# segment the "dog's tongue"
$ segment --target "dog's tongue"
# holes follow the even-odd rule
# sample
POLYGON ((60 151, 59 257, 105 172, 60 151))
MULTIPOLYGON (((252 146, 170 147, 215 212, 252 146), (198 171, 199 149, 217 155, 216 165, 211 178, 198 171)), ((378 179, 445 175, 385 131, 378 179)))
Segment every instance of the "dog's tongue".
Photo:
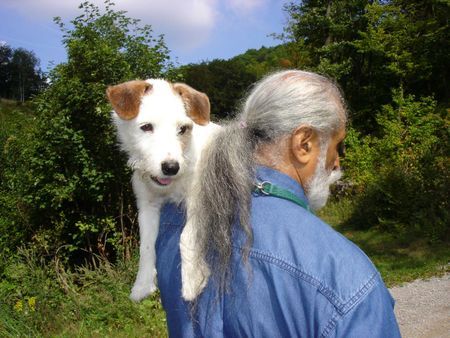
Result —
POLYGON ((171 183, 172 181, 172 179, 170 178, 157 178, 157 181, 162 185, 167 185, 171 183))

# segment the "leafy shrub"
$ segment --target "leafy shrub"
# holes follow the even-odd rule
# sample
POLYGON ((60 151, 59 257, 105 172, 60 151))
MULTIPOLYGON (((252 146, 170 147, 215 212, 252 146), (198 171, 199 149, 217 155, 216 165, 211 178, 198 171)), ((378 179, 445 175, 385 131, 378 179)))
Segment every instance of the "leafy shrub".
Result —
MULTIPOLYGON (((108 85, 136 78, 161 77, 176 77, 169 60, 167 48, 162 37, 153 38, 150 26, 139 27, 138 21, 126 17, 124 12, 114 12, 112 3, 106 0, 104 13, 97 7, 87 2, 80 5, 83 13, 71 22, 71 28, 67 28, 59 18, 55 19, 64 33, 63 41, 68 55, 68 61, 57 66, 50 74, 50 86, 34 100, 36 116, 31 130, 2 138, 2 192, 0 216, 0 229, 13 233, 13 237, 23 242, 31 242, 44 255, 53 256, 58 248, 75 262, 83 262, 87 253, 92 259, 94 252, 112 259, 118 253, 130 256, 130 248, 136 233, 134 201, 131 191, 130 174, 123 155, 118 150, 115 133, 110 116, 111 109, 105 100, 105 90, 108 85)), ((15 248, 14 244, 1 240, 0 252, 15 248)))
POLYGON ((428 97, 417 100, 412 95, 404 97, 402 89, 394 91, 392 106, 387 104, 377 116, 377 120, 382 130, 378 137, 362 137, 352 130, 347 140, 348 151, 344 164, 347 170, 347 175, 352 184, 358 200, 356 211, 351 221, 359 227, 369 227, 377 225, 384 230, 392 231, 400 235, 424 235, 433 240, 443 240, 448 239, 450 221, 449 216, 450 184, 448 130, 448 111, 438 108, 435 101, 428 97))
POLYGON ((26 167, 28 163, 22 155, 28 144, 28 140, 26 136, 30 134, 34 129, 35 118, 31 112, 31 108, 29 104, 17 104, 16 102, 2 99, 0 102, 0 234, 0 262, 4 261, 3 257, 11 255, 15 248, 25 240, 25 234, 27 225, 28 211, 20 196, 24 189, 23 181, 19 178, 27 177, 28 173, 26 167))

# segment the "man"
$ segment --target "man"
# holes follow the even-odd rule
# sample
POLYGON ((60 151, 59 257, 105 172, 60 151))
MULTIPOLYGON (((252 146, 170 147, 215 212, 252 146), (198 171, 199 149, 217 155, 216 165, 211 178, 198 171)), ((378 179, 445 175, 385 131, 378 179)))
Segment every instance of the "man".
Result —
POLYGON ((238 121, 225 126, 203 156, 201 175, 189 220, 196 226, 195 242, 199 258, 199 269, 209 279, 205 289, 201 284, 198 289, 200 295, 192 302, 182 301, 181 289, 179 239, 185 219, 184 212, 172 205, 166 206, 162 213, 159 238, 156 245, 158 278, 162 302, 167 314, 169 336, 205 337, 400 337, 393 309, 394 302, 376 269, 362 251, 314 215, 311 209, 318 209, 325 204, 329 194, 329 186, 340 177, 338 150, 345 136, 346 116, 345 105, 338 89, 328 79, 313 73, 291 70, 272 74, 256 84, 246 101, 238 121))

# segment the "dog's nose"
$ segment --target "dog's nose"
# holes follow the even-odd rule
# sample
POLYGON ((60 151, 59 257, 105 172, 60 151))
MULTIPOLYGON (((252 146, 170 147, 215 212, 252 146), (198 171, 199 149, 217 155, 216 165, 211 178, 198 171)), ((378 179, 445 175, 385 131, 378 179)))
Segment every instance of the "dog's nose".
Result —
POLYGON ((179 170, 179 163, 176 161, 164 161, 166 162, 162 162, 161 167, 163 174, 168 176, 172 176, 177 174, 179 170))

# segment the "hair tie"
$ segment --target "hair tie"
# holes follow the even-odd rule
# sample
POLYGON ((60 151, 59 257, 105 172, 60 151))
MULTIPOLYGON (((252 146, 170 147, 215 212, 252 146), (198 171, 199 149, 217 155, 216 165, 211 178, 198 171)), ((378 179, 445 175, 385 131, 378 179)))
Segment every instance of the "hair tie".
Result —
POLYGON ((239 123, 239 127, 240 129, 244 129, 247 128, 247 123, 243 120, 242 119, 239 123))

